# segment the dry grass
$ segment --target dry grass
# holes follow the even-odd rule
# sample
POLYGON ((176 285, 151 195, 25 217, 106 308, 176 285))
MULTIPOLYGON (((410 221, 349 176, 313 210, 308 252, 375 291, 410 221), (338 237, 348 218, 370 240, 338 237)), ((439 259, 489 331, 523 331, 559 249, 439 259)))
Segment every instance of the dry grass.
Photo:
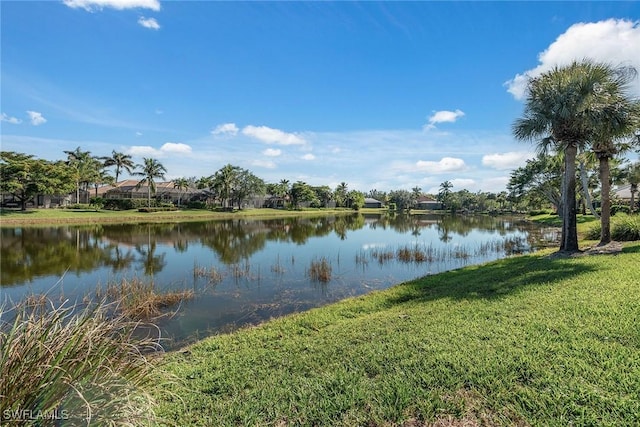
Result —
POLYGON ((214 267, 207 268, 196 265, 194 265, 194 272, 193 270, 194 277, 206 277, 209 281, 209 283, 215 284, 220 283, 224 279, 224 275, 220 272, 214 267))
POLYGON ((308 273, 312 280, 321 282, 325 283, 331 281, 332 269, 330 262, 324 257, 319 260, 312 261, 309 269, 308 273))
POLYGON ((0 425, 154 425, 157 420, 154 414, 154 401, 146 391, 155 382, 152 378, 153 368, 144 354, 159 348, 157 340, 133 334, 138 325, 120 314, 112 318, 113 307, 103 302, 82 307, 66 304, 54 305, 51 301, 35 306, 22 302, 9 308, 0 306, 0 409, 0 425))
POLYGON ((128 280, 123 278, 119 283, 111 283, 103 290, 99 285, 96 290, 96 298, 105 300, 119 303, 116 306, 120 313, 129 319, 140 320, 146 320, 155 319, 162 316, 174 314, 165 310, 193 297, 195 293, 191 289, 163 292, 159 292, 156 288, 153 282, 146 282, 136 278, 128 280))

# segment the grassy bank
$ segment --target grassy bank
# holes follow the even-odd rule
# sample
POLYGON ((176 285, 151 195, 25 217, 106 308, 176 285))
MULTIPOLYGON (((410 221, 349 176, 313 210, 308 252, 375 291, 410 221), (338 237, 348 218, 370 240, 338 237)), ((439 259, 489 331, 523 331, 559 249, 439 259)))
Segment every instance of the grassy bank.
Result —
POLYGON ((221 212, 206 210, 192 210, 186 209, 178 211, 141 213, 137 210, 115 211, 101 210, 43 209, 33 209, 25 211, 4 209, 0 211, 0 226, 6 227, 27 226, 52 226, 64 224, 76 225, 94 223, 122 224, 131 223, 147 223, 152 222, 159 223, 216 220, 239 218, 247 218, 262 219, 314 215, 353 214, 354 210, 342 209, 319 209, 285 210, 263 208, 265 209, 252 209, 230 212, 221 212))
POLYGON ((640 411, 640 276, 640 241, 627 244, 621 254, 566 257, 548 256, 552 252, 512 258, 419 279, 386 290, 273 321, 231 334, 209 338, 163 358, 158 370, 180 378, 168 388, 155 388, 159 415, 176 425, 221 425, 418 426, 434 424, 442 426, 485 425, 636 425, 640 411))

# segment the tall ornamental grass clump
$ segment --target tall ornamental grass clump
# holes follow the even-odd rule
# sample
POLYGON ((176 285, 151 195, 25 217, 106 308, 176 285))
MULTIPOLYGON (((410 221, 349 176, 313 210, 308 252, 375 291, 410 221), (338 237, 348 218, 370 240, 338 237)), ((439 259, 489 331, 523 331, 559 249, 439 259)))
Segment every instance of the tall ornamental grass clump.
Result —
POLYGON ((137 323, 129 322, 125 316, 109 314, 117 312, 112 305, 101 303, 80 307, 67 304, 56 305, 46 300, 46 304, 30 305, 26 302, 16 304, 12 307, 0 306, 0 425, 151 425, 155 423, 154 400, 146 391, 152 384, 152 366, 146 355, 159 348, 157 339, 141 336, 137 323))
MULTIPOLYGON (((620 214, 620 213, 612 218, 612 227, 611 236, 614 241, 633 241, 640 240, 640 215, 634 215, 620 214)), ((587 239, 596 240, 600 239, 601 228, 599 223, 587 231, 587 239)))

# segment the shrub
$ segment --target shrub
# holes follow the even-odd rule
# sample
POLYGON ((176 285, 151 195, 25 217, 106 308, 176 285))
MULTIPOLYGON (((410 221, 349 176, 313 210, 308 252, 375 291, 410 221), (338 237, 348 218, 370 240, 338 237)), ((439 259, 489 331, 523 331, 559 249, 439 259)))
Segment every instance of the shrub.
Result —
POLYGON ((207 209, 207 205, 206 202, 202 201, 191 201, 186 204, 186 208, 191 209, 207 209))
POLYGON ((616 218, 612 232, 612 239, 619 241, 631 241, 640 240, 640 215, 620 215, 620 219, 616 218))
POLYGON ((75 204, 70 204, 63 207, 64 209, 77 210, 86 210, 91 208, 91 206, 90 204, 80 203, 73 203, 75 204))
POLYGON ((533 210, 529 211, 528 215, 533 217, 534 216, 538 216, 542 215, 551 214, 554 212, 550 210, 541 209, 539 210, 533 210))
MULTIPOLYGON (((631 241, 640 240, 640 215, 633 215, 619 214, 612 218, 611 223, 611 236, 614 241, 631 241)), ((601 227, 600 223, 598 223, 588 230, 586 234, 586 238, 592 240, 596 240, 600 239, 601 231, 601 227)))
POLYGON ((140 212, 150 213, 154 212, 171 211, 175 211, 178 209, 174 206, 172 205, 170 206, 150 207, 142 207, 137 210, 140 212))
POLYGON ((148 205, 148 201, 143 199, 104 199, 104 209, 113 210, 128 210, 137 209, 148 205))
POLYGON ((618 213, 622 213, 629 214, 630 212, 630 207, 627 205, 616 204, 611 206, 611 215, 614 215, 618 213))
POLYGON ((135 324, 120 316, 110 316, 114 307, 103 303, 82 307, 63 305, 57 306, 44 298, 35 304, 25 301, 10 308, 0 307, 0 405, 0 424, 32 425, 125 425, 153 424, 154 418, 154 401, 145 390, 154 383, 152 366, 144 354, 159 348, 156 338, 141 336, 135 324))

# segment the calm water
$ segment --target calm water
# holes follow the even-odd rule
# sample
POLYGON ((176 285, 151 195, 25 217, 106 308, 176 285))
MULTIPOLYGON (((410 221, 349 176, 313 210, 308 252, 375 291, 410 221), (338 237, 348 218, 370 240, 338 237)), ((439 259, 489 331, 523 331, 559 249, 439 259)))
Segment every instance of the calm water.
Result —
POLYGON ((478 216, 469 217, 361 215, 267 220, 235 220, 172 224, 100 225, 73 227, 1 229, 0 301, 21 299, 27 293, 46 293, 55 299, 61 295, 72 300, 95 294, 96 286, 134 279, 152 281, 161 289, 193 288, 197 297, 182 305, 177 315, 161 324, 163 333, 177 344, 285 314, 315 307, 350 296, 359 295, 418 277, 534 250, 556 238, 553 233, 514 218, 478 216), (326 282, 314 281, 309 274, 311 264, 324 260, 331 266, 331 279, 326 282), (398 251, 422 254, 423 261, 398 259, 398 251))

